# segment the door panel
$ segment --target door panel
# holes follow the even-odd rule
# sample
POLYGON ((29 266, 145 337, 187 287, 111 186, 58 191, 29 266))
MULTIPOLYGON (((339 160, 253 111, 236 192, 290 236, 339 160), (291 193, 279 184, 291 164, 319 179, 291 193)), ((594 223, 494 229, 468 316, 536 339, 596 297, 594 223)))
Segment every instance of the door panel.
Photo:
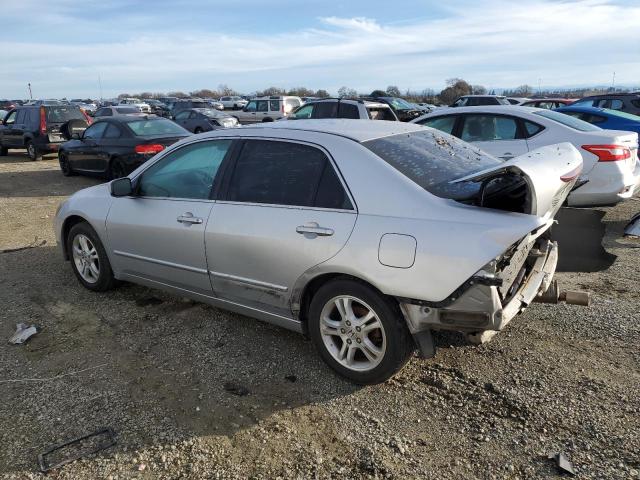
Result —
POLYGON ((108 215, 107 224, 111 257, 116 271, 203 294, 211 294, 211 285, 208 277, 204 246, 204 232, 213 202, 206 201, 175 200, 151 198, 137 198, 124 197, 115 199, 108 215))
POLYGON ((277 314, 290 315, 289 301, 294 282, 308 269, 331 258, 344 246, 355 224, 356 214, 352 212, 325 211, 305 208, 219 202, 214 205, 205 236, 208 263, 214 293, 220 298, 277 314), (314 227, 322 229, 319 234, 313 233, 314 227))

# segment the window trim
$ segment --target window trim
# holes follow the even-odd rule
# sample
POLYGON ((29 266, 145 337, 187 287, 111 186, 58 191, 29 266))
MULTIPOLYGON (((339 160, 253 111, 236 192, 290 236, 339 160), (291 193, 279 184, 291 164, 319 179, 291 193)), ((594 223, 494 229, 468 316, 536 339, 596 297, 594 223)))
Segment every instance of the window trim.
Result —
MULTIPOLYGON (((237 146, 225 169, 216 201, 220 203, 228 204, 252 206, 306 210, 358 213, 358 208, 354 198, 340 170, 331 154, 321 145, 311 142, 301 140, 272 137, 239 137, 237 146), (340 209, 311 206, 272 204, 249 202, 236 201, 228 199, 229 186, 239 157, 245 144, 251 141, 271 141, 283 143, 290 143, 307 146, 320 150, 326 157, 331 165, 351 203, 352 209, 340 209)), ((319 178, 314 195, 314 199, 317 194, 317 190, 320 183, 319 178)))

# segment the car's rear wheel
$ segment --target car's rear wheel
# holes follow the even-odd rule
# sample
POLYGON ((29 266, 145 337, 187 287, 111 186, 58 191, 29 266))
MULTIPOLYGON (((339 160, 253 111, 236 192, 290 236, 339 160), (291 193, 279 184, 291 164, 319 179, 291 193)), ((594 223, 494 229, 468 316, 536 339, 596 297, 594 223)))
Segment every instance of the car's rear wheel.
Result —
POLYGON ((358 384, 373 384, 383 382, 399 371, 407 362, 416 347, 397 304, 364 283, 348 279, 333 281, 321 287, 314 296, 309 307, 308 322, 310 336, 324 361, 341 375, 358 384))
POLYGON ((273 122, 273 119, 271 118, 267 118, 269 117, 265 118, 261 121, 264 122, 273 122))
POLYGON ((69 258, 75 275, 85 288, 95 291, 105 291, 111 289, 115 284, 115 279, 105 250, 98 236, 91 226, 85 222, 80 222, 71 228, 67 237, 66 245, 69 258))
POLYGON ((76 175, 69 162, 68 156, 63 152, 59 152, 58 156, 60 167, 61 170, 64 176, 71 176, 76 175))
POLYGON ((127 170, 124 164, 121 160, 117 158, 113 158, 109 165, 109 178, 113 180, 114 179, 121 178, 127 175, 127 170))
POLYGON ((28 140, 25 146, 26 147, 28 156, 30 160, 35 161, 39 160, 41 157, 41 155, 37 148, 32 141, 28 140))

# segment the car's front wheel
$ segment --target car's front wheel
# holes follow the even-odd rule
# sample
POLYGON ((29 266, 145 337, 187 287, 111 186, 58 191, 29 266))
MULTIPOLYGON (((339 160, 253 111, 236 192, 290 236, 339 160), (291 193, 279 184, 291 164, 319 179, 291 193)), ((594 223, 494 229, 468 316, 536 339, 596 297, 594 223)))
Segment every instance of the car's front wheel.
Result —
POLYGON ((121 178, 127 175, 127 169, 121 159, 113 158, 109 165, 109 169, 108 173, 109 179, 113 180, 116 179, 121 178))
POLYGON ((71 228, 67 237, 66 245, 69 258, 75 275, 85 288, 95 291, 105 291, 114 287, 115 281, 108 257, 104 248, 98 236, 92 227, 87 222, 80 222, 71 228))
POLYGON ((415 349, 415 345, 397 304, 363 283, 349 279, 339 279, 322 286, 314 296, 309 307, 308 322, 310 336, 324 361, 341 375, 358 384, 373 384, 383 382, 399 371, 407 362, 415 349))

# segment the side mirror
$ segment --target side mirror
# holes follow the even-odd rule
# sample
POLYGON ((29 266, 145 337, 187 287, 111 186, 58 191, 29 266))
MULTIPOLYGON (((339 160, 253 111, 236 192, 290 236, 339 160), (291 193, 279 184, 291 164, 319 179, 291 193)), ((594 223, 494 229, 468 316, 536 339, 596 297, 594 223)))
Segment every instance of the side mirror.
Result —
POLYGON ((123 177, 113 180, 110 184, 110 189, 112 197, 120 197, 129 196, 133 194, 133 188, 130 177, 123 177))
POLYGON ((81 133, 75 132, 71 134, 71 139, 80 140, 82 137, 81 133))

